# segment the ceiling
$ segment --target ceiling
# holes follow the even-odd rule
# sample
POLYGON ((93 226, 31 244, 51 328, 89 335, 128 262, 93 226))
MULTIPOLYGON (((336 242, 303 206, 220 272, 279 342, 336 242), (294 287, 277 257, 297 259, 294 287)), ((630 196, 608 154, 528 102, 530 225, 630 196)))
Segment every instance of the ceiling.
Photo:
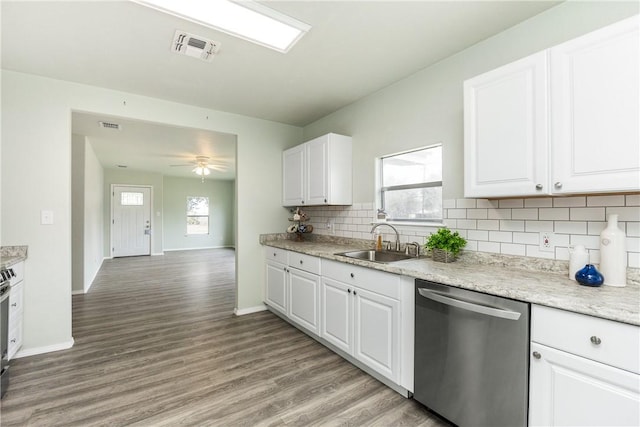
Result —
MULTIPOLYGON (((129 1, 2 1, 2 68, 127 92, 304 127, 318 119, 558 4, 550 1, 323 1, 262 1, 268 6, 310 25, 311 29, 286 55, 129 1), (169 48, 176 28, 221 43, 220 51, 211 63, 172 53, 169 48)), ((94 135, 97 153, 105 168, 121 163, 137 165, 138 159, 124 157, 123 147, 129 147, 129 156, 144 149, 159 150, 159 145, 140 139, 146 133, 130 123, 110 144, 108 134, 94 135), (130 137, 126 130, 131 124, 139 135, 130 137)), ((195 150, 200 146, 186 135, 170 144, 163 142, 166 152, 153 155, 170 157, 206 154, 195 150)), ((74 123, 74 132, 80 132, 80 119, 95 122, 105 118, 80 116, 74 123)), ((81 132, 95 132, 85 122, 81 132)), ((165 165, 162 170, 169 174, 176 170, 165 165)), ((193 139, 202 133, 192 131, 193 139)))
POLYGON ((194 178, 195 156, 209 156, 209 164, 216 166, 205 179, 231 180, 235 179, 236 135, 179 127, 103 115, 99 116, 91 114, 74 112, 72 116, 72 127, 73 133, 86 136, 104 168, 124 168, 131 170, 159 173, 164 175, 194 178), (104 128, 98 123, 102 121, 120 125, 120 130, 104 128))

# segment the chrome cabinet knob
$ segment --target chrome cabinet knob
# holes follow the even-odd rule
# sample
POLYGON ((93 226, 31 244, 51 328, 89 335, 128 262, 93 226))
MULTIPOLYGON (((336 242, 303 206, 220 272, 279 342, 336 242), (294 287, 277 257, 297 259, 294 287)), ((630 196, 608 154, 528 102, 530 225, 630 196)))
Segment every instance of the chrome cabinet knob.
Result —
POLYGON ((541 354, 539 352, 535 351, 532 354, 535 359, 539 359, 541 358, 541 354))
POLYGON ((353 278, 355 277, 354 273, 350 273, 350 277, 353 278))
POLYGON ((543 189, 543 185, 542 184, 538 184, 535 186, 536 190, 541 190, 543 189))
POLYGON ((591 343, 595 345, 600 345, 601 343, 601 339, 599 337, 595 336, 591 336, 590 339, 591 343))
POLYGON ((558 189, 562 188, 562 183, 560 182, 555 182, 554 185, 554 187, 558 189))
POLYGON ((298 262, 302 265, 303 264, 303 260, 301 260, 298 262))
POLYGON ((348 289, 348 293, 350 294, 351 293, 351 289, 348 289))

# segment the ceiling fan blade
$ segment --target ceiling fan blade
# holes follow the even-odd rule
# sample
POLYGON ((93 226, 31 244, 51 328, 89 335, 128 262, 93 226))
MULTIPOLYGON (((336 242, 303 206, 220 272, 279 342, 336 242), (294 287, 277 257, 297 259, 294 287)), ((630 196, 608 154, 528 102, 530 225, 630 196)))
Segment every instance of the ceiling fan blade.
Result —
POLYGON ((168 165, 171 167, 178 167, 191 166, 193 167, 198 166, 193 163, 190 163, 186 164, 178 164, 168 165))
POLYGON ((216 170, 221 171, 226 171, 228 168, 226 166, 222 165, 215 165, 210 164, 206 165, 207 168, 216 170))

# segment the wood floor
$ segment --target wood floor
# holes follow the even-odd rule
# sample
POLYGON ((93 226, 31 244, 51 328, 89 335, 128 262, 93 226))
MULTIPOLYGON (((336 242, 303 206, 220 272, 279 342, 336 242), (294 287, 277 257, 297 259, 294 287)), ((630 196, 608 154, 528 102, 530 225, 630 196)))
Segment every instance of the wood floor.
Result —
POLYGON ((443 422, 413 400, 404 398, 271 313, 264 312, 238 317, 232 315, 235 297, 234 251, 227 249, 169 252, 164 256, 124 258, 106 261, 89 293, 73 297, 73 325, 74 347, 68 350, 13 360, 11 364, 11 384, 1 405, 0 423, 2 427, 17 426, 258 426, 281 425, 304 426, 446 426, 443 422))

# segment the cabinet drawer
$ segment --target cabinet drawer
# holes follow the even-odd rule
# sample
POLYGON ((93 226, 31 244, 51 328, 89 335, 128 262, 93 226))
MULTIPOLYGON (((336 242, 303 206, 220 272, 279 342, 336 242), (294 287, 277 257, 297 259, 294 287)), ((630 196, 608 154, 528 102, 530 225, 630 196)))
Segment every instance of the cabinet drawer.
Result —
POLYGON ((640 327, 613 321, 580 314, 546 307, 533 305, 532 310, 532 323, 531 340, 536 342, 593 360, 636 373, 640 373, 640 327))
POLYGON ((396 299, 400 298, 400 276, 390 273, 382 272, 367 268, 330 260, 322 260, 322 275, 349 285, 353 285, 361 288, 367 290, 396 299))
POLYGON ((23 339, 22 322, 19 322, 15 327, 11 327, 8 333, 8 344, 7 351, 9 359, 12 359, 19 349, 21 347, 23 339))
POLYGON ((277 248, 266 246, 265 249, 265 258, 268 262, 269 260, 279 262, 283 264, 288 264, 288 256, 289 252, 285 250, 277 248))
POLYGON ((288 264, 290 267, 309 272, 318 275, 320 274, 320 259, 316 257, 294 252, 289 252, 289 260, 288 264))
POLYGON ((22 283, 12 286, 11 289, 9 299, 9 318, 11 319, 17 316, 22 316, 23 300, 23 284, 22 283))

